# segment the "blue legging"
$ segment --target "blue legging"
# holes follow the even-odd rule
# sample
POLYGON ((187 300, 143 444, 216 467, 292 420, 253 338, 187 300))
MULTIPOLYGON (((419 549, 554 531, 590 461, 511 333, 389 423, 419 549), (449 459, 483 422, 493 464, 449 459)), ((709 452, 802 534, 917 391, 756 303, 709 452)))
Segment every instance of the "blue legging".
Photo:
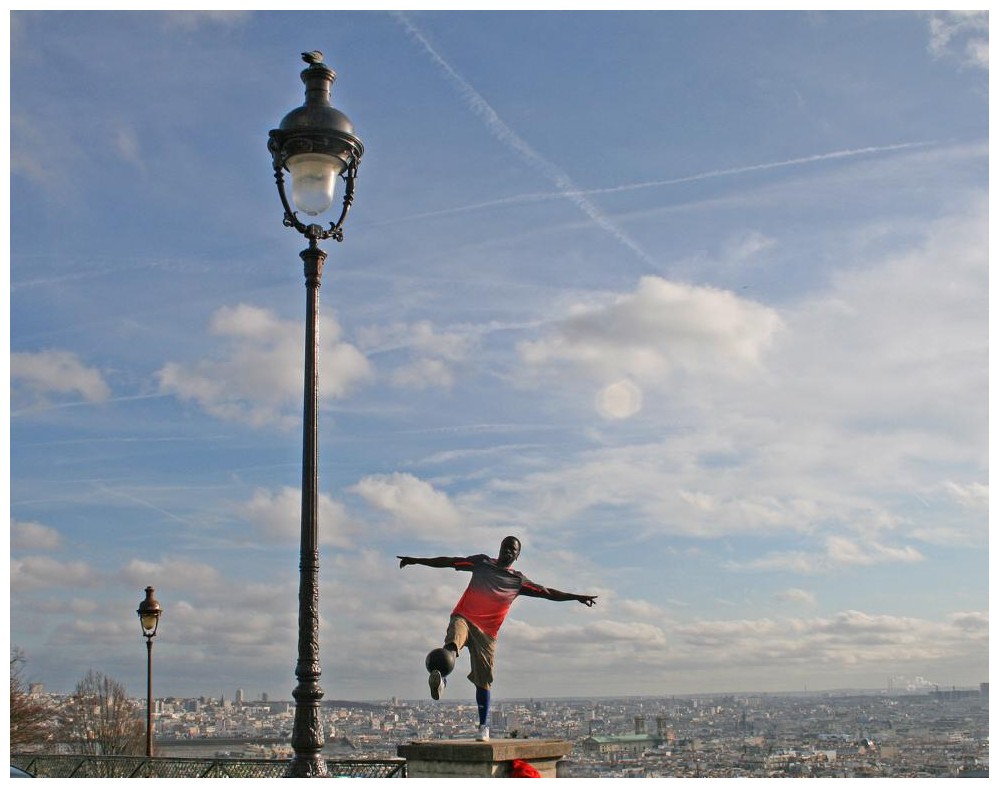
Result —
POLYGON ((490 707, 490 690, 479 687, 476 687, 476 700, 478 709, 480 725, 486 725, 490 707))

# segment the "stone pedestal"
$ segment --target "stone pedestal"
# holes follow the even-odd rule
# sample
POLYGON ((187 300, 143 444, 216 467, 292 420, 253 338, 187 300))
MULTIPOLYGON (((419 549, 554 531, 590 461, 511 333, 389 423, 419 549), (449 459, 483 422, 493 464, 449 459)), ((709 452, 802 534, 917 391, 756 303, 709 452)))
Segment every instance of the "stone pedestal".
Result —
POLYGON ((397 754, 407 761, 407 778, 477 778, 510 777, 512 760, 518 759, 528 762, 544 777, 556 777, 556 763, 572 750, 572 743, 562 740, 540 739, 498 739, 485 742, 466 740, 436 740, 411 742, 397 747, 397 754))

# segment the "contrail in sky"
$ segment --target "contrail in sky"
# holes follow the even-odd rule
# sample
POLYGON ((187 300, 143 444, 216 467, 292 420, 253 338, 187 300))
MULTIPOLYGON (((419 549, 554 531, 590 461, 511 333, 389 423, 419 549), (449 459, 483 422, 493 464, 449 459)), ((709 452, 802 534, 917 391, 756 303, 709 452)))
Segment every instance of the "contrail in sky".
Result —
POLYGON ((924 142, 901 143, 883 146, 874 146, 848 150, 837 151, 774 162, 710 171, 698 174, 670 179, 651 181, 591 190, 587 194, 603 194, 670 185, 779 168, 789 167, 829 160, 929 146, 937 143, 930 141, 924 142))
POLYGON ((654 258, 604 215, 600 209, 586 197, 587 192, 577 188, 568 175, 554 164, 543 157, 505 123, 491 106, 435 49, 423 33, 404 13, 394 11, 393 16, 424 49, 432 59, 458 88, 460 94, 473 112, 483 119, 487 128, 497 139, 539 170, 558 190, 558 196, 568 199, 587 215, 591 220, 635 253, 641 260, 657 271, 662 267, 654 258))
POLYGON ((99 401, 79 400, 70 402, 48 403, 42 403, 11 412, 11 418, 54 410, 82 407, 91 407, 103 405, 109 402, 118 402, 160 398, 167 398, 168 394, 158 393, 154 394, 147 394, 123 396, 104 399, 99 401))
POLYGON ((114 490, 99 482, 91 482, 93 487, 108 495, 119 497, 145 507, 149 508, 162 514, 167 517, 187 525, 195 525, 199 524, 195 520, 179 516, 169 511, 149 502, 118 490, 114 490))
POLYGON ((938 144, 934 141, 923 141, 836 151, 774 162, 769 162, 732 168, 713 170, 686 176, 568 192, 541 192, 529 193, 478 203, 403 217, 394 221, 420 219, 479 210, 487 208, 560 199, 576 196, 581 197, 630 191, 674 185, 774 169, 793 167, 820 162, 929 146, 938 144))

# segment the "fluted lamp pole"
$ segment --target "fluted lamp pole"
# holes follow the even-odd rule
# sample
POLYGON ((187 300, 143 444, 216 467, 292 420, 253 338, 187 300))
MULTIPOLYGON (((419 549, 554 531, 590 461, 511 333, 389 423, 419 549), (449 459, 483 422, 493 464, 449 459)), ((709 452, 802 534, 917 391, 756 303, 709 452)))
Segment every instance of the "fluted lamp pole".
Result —
POLYGON ((145 597, 140 603, 137 611, 143 635, 146 639, 147 651, 147 707, 146 730, 146 742, 145 751, 146 757, 152 757, 152 642, 157 633, 158 625, 162 611, 160 604, 154 597, 154 588, 150 586, 145 589, 145 597))
POLYGON ((308 238, 308 248, 299 254, 304 264, 306 303, 299 610, 294 723, 292 739, 294 754, 285 776, 291 777, 325 777, 328 771, 322 753, 325 741, 319 706, 324 693, 319 684, 321 672, 319 656, 318 467, 318 396, 317 343, 318 296, 326 254, 317 244, 328 239, 343 240, 342 226, 352 203, 357 170, 364 148, 349 119, 331 105, 330 94, 336 74, 323 63, 323 53, 316 51, 301 54, 308 67, 300 74, 305 86, 305 103, 287 114, 277 129, 270 131, 268 147, 272 157, 275 178, 284 213, 283 223, 308 238), (301 221, 298 212, 317 218, 339 210, 337 218, 326 226, 301 221), (341 206, 334 207, 339 181, 345 183, 341 206), (285 171, 291 175, 291 202, 285 190, 285 171))

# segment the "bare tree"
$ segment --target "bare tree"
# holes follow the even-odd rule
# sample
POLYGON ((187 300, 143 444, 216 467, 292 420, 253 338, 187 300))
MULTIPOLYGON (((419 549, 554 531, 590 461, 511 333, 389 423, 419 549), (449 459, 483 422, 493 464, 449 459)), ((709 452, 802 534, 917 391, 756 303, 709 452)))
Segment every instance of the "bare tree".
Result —
POLYGON ((135 704, 127 695, 122 684, 98 671, 90 670, 78 683, 66 707, 62 738, 75 752, 92 755, 144 755, 144 724, 135 704))
POLYGON ((41 699, 29 694, 24 682, 23 671, 26 660, 23 651, 16 647, 12 647, 10 653, 10 748, 11 752, 34 750, 40 748, 52 739, 57 720, 53 710, 41 699))

